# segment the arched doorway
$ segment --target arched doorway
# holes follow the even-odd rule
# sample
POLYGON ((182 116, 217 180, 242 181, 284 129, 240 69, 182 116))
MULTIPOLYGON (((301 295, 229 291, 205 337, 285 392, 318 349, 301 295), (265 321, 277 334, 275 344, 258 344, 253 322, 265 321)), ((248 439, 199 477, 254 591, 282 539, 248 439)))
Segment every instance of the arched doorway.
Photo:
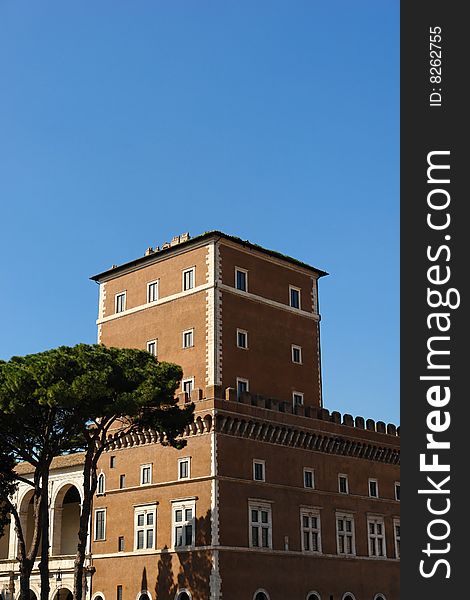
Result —
POLYGON ((56 496, 54 504, 53 529, 52 536, 52 556, 75 555, 77 549, 79 524, 81 509, 81 498, 78 490, 73 484, 67 484, 60 489, 56 496))
POLYGON ((54 596, 54 600, 73 600, 73 593, 69 589, 65 587, 58 588, 54 596))
MULTIPOLYGON (((19 516, 24 537, 27 553, 29 550, 33 541, 34 527, 34 490, 29 490, 22 498, 19 504, 19 516)), ((40 539, 39 542, 37 556, 41 557, 41 550, 40 539)))

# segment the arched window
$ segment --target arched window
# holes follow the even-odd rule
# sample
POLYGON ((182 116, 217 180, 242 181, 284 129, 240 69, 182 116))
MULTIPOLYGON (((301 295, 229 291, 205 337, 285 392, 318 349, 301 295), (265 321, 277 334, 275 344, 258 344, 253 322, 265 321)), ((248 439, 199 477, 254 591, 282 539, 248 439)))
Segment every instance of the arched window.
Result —
POLYGON ((374 596, 374 600, 386 600, 385 596, 383 594, 379 593, 374 596))
POLYGON ((142 592, 139 598, 139 600, 151 600, 147 592, 142 592))
POLYGON ((176 598, 176 600, 191 600, 191 596, 189 594, 186 590, 183 590, 179 592, 176 598))
POLYGON ((310 592, 307 597, 307 600, 321 600, 319 593, 315 592, 310 592))
POLYGON ((255 593, 254 600, 269 600, 269 597, 265 591, 261 590, 255 593))
POLYGON ((353 594, 349 592, 348 592, 344 594, 342 600, 356 600, 353 594))
POLYGON ((97 494, 100 495, 104 494, 105 492, 105 477, 104 473, 100 473, 99 477, 98 475, 97 486, 97 494))

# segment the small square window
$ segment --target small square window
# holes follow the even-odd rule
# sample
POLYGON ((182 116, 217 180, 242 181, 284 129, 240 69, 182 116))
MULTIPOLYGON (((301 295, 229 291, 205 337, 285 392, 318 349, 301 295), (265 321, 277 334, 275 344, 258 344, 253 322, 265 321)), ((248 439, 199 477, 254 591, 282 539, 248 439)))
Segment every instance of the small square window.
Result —
POLYGON ((147 285, 147 302, 149 303, 157 301, 159 297, 158 288, 158 279, 157 281, 149 282, 147 285))
POLYGON ((239 378, 237 378, 237 396, 238 398, 244 393, 249 391, 249 381, 245 379, 239 378))
POLYGON ((183 273, 183 291, 186 291, 194 288, 195 284, 195 267, 192 267, 192 268, 184 270, 183 273))
POLYGON ((126 488, 125 487, 125 474, 120 474, 119 481, 119 485, 120 489, 126 488))
POLYGON ((254 460, 253 463, 253 479, 256 481, 265 481, 265 461, 258 460, 254 460))
POLYGON ((373 498, 378 498, 378 483, 376 479, 369 479, 369 496, 373 498))
POLYGON ((123 536, 119 536, 118 539, 118 552, 120 552, 124 551, 124 538, 123 536))
POLYGON ((110 455, 110 468, 115 468, 116 464, 116 456, 112 455, 111 457, 110 455))
POLYGON ((140 470, 141 468, 141 485, 147 485, 152 483, 152 465, 148 464, 146 465, 141 465, 140 470))
POLYGON ((187 393, 190 398, 191 394, 191 393, 194 387, 194 378, 189 378, 182 381, 182 390, 187 393))
POLYGON ((247 292, 247 285, 248 273, 245 269, 236 268, 235 271, 235 285, 236 289, 247 292))
POLYGON ((122 292, 115 295, 115 313, 120 313, 125 311, 126 307, 126 292, 122 292))
POLYGON ((301 392, 293 392, 293 407, 296 408, 304 405, 304 394, 301 392))
POLYGON ((299 309, 301 308, 300 293, 300 289, 292 286, 289 286, 289 292, 290 306, 294 308, 299 309))
POLYGON ((400 482, 395 482, 395 500, 400 501, 400 482))
POLYGON ((304 487, 306 488, 313 489, 314 487, 314 470, 305 468, 304 471, 304 487))
POLYGON ((157 340, 152 340, 147 342, 147 351, 151 354, 156 357, 157 355, 157 340))
POLYGON ((339 492, 344 494, 348 494, 349 493, 348 480, 348 476, 346 475, 340 474, 338 477, 338 484, 339 492))
POLYGON ((190 459, 188 458, 180 458, 182 459, 178 459, 178 479, 185 479, 190 478, 190 459))
POLYGON ((183 332, 183 348, 188 348, 193 347, 194 343, 193 338, 194 338, 193 333, 193 329, 191 329, 183 332))
POLYGON ((237 347, 244 349, 248 349, 248 335, 247 331, 239 329, 237 329, 237 347))

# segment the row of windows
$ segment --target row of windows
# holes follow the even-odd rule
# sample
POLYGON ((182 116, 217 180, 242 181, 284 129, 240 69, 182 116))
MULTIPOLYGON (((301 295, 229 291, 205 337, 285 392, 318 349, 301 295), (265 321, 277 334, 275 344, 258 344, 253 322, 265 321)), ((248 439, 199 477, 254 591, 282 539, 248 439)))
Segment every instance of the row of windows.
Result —
MULTIPOLYGON (((240 397, 244 393, 249 391, 249 380, 241 377, 237 377, 237 396, 240 397)), ((301 406, 303 406, 304 402, 304 393, 299 391, 292 391, 292 402, 294 408, 301 406)))
MULTIPOLYGON (((270 600, 270 597, 268 593, 265 589, 258 589, 253 596, 253 600, 270 600)), ((192 600, 192 596, 188 590, 179 590, 174 600, 192 600)), ((305 600, 322 600, 320 593, 316 592, 308 592, 305 600)), ((149 591, 145 590, 140 593, 137 600, 152 600, 152 597, 149 591)), ((116 600, 123 600, 123 594, 122 585, 118 585, 116 589, 116 600)), ((356 600, 356 599, 352 592, 346 592, 341 596, 341 600, 356 600)), ((382 593, 374 594, 373 600, 386 600, 385 596, 382 593)), ((100 592, 94 596, 93 600, 104 600, 104 595, 100 592)))
MULTIPOLYGON (((259 590, 253 595, 253 600, 270 600, 267 590, 259 590)), ((321 595, 317 592, 309 592, 307 595, 306 600, 321 600, 321 595)), ((355 596, 350 592, 346 592, 341 596, 341 600, 356 600, 355 596)), ((380 593, 374 595, 373 600, 386 600, 385 596, 380 593)))
MULTIPOLYGON (((191 547, 195 545, 195 499, 172 502, 172 548, 191 547)), ((132 547, 133 551, 155 549, 157 513, 157 503, 150 503, 140 506, 134 506, 134 538, 132 547)), ((94 541, 106 541, 106 508, 95 509, 94 530, 94 541)), ((124 536, 119 536, 117 546, 118 553, 126 550, 124 536)))
MULTIPOLYGON (((195 545, 195 500, 176 501, 172 502, 172 548, 192 547, 195 545)), ((273 526, 271 504, 263 502, 249 503, 249 546, 255 548, 273 549, 273 526)), ((134 507, 134 530, 133 551, 155 549, 157 513, 157 504, 147 504, 134 507)), ((320 510, 303 508, 300 510, 301 550, 306 553, 322 553, 322 535, 320 510)), ((336 512, 336 533, 337 555, 356 556, 355 520, 354 515, 346 512, 336 512)), ((383 516, 367 516, 368 556, 379 558, 386 558, 385 522, 383 516)), ((106 539, 106 508, 95 509, 94 541, 102 541, 106 539)), ((400 558, 400 520, 393 519, 395 558, 400 558)), ((125 539, 121 535, 118 539, 117 551, 121 552, 125 550, 125 539)), ((289 550, 289 538, 285 536, 285 550, 289 550)))
MULTIPOLYGON (((182 291, 188 291, 195 288, 195 278, 196 266, 182 270, 182 291)), ((248 292, 248 271, 237 266, 235 269, 235 288, 241 291, 248 292)), ((288 298, 290 307, 301 310, 301 289, 295 286, 289 285, 289 293, 288 298)), ((159 300, 159 279, 153 281, 147 282, 147 303, 155 302, 159 300)), ((127 292, 124 290, 115 294, 115 313, 120 313, 126 311, 127 292)))
MULTIPOLYGON (((270 504, 258 503, 260 504, 250 504, 250 518, 249 543, 250 547, 272 549, 272 516, 270 504)), ((300 509, 301 533, 301 546, 303 552, 322 553, 322 543, 320 510, 315 509, 300 509)), ((356 549, 354 516, 348 513, 336 512, 336 531, 337 553, 341 555, 356 556, 356 549)), ((368 549, 370 557, 386 558, 385 527, 384 518, 380 516, 367 516, 368 549)), ((394 533, 395 558, 400 558, 400 522, 397 518, 393 520, 394 533)), ((285 537, 285 549, 288 550, 289 540, 285 537)))
MULTIPOLYGON (((266 482, 266 461, 261 459, 253 459, 253 480, 261 482, 266 482)), ((304 487, 306 488, 315 489, 315 474, 314 469, 305 467, 303 470, 303 477, 304 487)), ((344 494, 349 494, 349 482, 348 475, 344 474, 338 474, 338 492, 344 494)), ((379 493, 378 480, 369 477, 368 484, 369 497, 374 498, 379 498, 379 493)), ((400 482, 395 482, 394 486, 395 496, 395 500, 400 501, 400 482)))
MULTIPOLYGON (((190 479, 190 467, 191 461, 190 457, 178 458, 177 475, 178 480, 190 479)), ((152 484, 152 478, 153 464, 144 464, 140 466, 140 485, 148 485, 152 484)), ((100 473, 97 480, 97 495, 102 495, 106 493, 105 475, 104 473, 100 473)), ((125 474, 120 474, 119 479, 119 488, 121 489, 125 488, 125 474)), ((116 462, 116 456, 110 456, 110 468, 115 468, 116 462)))

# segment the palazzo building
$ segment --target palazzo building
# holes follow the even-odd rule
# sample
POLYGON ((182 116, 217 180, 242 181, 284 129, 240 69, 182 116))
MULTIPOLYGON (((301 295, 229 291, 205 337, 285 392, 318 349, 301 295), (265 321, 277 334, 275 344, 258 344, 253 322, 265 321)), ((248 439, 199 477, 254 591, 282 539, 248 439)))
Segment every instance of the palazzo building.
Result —
MULTIPOLYGON (((322 398, 318 280, 327 273, 294 259, 214 230, 191 239, 187 233, 131 262, 110 269, 91 278, 99 284, 98 341, 108 346, 145 348, 159 359, 180 364, 184 373, 179 394, 180 403, 195 402, 194 423, 183 433, 188 445, 181 451, 162 446, 156 433, 148 430, 114 442, 99 464, 99 487, 94 501, 87 565, 87 599, 101 600, 399 600, 400 523, 399 435, 396 426, 325 409, 322 398)), ((72 588, 74 547, 81 495, 81 454, 56 459, 51 480, 51 599, 62 600, 72 588)), ((11 528, 0 541, 0 591, 6 600, 18 594, 15 535, 11 528)), ((27 486, 21 483, 16 501, 27 524, 29 505, 27 486)), ((32 579, 32 594, 39 596, 39 577, 36 571, 32 579)), ((25 478, 29 466, 19 465, 25 478)))

